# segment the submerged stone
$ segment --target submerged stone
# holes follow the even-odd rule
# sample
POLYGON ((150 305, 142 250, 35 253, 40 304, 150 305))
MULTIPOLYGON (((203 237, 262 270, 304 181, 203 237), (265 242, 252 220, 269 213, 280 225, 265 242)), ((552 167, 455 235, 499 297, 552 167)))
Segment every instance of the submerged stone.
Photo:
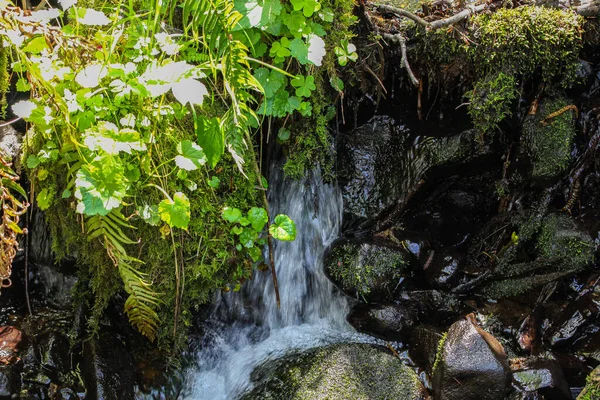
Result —
POLYGON ((439 400, 503 400, 509 389, 510 378, 506 354, 501 344, 491 335, 480 328, 471 318, 468 317, 453 324, 444 339, 440 343, 433 370, 433 377, 434 399, 439 400))
POLYGON ((321 399, 354 400, 389 399, 415 400, 428 399, 427 394, 416 373, 405 365, 397 358, 375 346, 363 344, 338 344, 311 350, 299 355, 289 356, 262 366, 253 373, 253 378, 260 381, 255 388, 242 399, 281 400, 310 400, 321 399))
POLYGON ((376 301, 390 296, 408 265, 405 254, 398 249, 364 243, 360 244, 347 241, 340 241, 333 244, 327 253, 324 264, 326 273, 338 287, 348 295, 355 298, 370 301, 376 301))

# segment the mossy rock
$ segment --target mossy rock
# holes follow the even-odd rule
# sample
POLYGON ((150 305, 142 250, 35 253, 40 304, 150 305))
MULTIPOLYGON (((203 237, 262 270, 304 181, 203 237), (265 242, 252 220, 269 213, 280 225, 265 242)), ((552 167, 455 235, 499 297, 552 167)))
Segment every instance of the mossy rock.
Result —
POLYGON ((567 169, 571 160, 571 151, 576 133, 574 116, 576 108, 568 108, 573 103, 562 97, 554 99, 549 99, 542 102, 536 115, 531 115, 526 118, 523 127, 521 142, 521 150, 529 157, 532 168, 531 174, 534 179, 541 179, 545 180, 557 178, 567 169))
POLYGON ((518 232, 518 242, 505 248, 500 254, 493 273, 495 281, 484 287, 484 293, 489 296, 498 298, 517 295, 561 278, 569 274, 581 271, 593 260, 594 252, 594 244, 590 235, 580 229, 576 223, 570 216, 560 213, 552 213, 540 220, 530 215, 519 215, 513 219, 515 232, 518 232))
POLYGON ((576 399, 578 400, 600 400, 600 366, 594 369, 588 376, 586 380, 586 386, 576 399))
POLYGON ((345 293, 351 297, 362 299, 368 301, 377 301, 386 298, 393 292, 398 280, 407 268, 409 263, 404 252, 392 248, 364 243, 360 244, 347 241, 338 241, 331 246, 325 258, 325 270, 330 279, 345 293))
POLYGON ((428 398, 424 388, 415 372, 402 363, 398 358, 372 345, 360 344, 336 344, 281 359, 258 368, 253 374, 253 378, 260 382, 251 392, 245 395, 242 399, 281 400, 312 400, 316 399, 355 400, 375 400, 392 399, 415 400, 428 398))

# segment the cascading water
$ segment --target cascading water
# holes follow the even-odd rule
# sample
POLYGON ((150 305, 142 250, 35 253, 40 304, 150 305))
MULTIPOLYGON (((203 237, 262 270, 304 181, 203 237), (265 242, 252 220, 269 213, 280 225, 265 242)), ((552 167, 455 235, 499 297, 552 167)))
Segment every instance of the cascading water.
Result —
POLYGON ((277 242, 274 249, 281 301, 281 305, 278 310, 270 273, 256 274, 253 280, 246 283, 241 292, 219 294, 212 317, 207 322, 207 332, 201 345, 195 368, 187 373, 184 399, 210 400, 234 399, 251 388, 250 375, 253 369, 265 361, 278 358, 292 351, 343 341, 374 341, 355 332, 345 319, 349 309, 346 299, 338 293, 323 272, 322 260, 325 249, 339 234, 342 215, 342 198, 336 187, 322 183, 320 173, 316 170, 310 177, 300 181, 287 181, 279 171, 271 176, 269 199, 272 216, 284 212, 296 222, 298 236, 294 242, 277 242))

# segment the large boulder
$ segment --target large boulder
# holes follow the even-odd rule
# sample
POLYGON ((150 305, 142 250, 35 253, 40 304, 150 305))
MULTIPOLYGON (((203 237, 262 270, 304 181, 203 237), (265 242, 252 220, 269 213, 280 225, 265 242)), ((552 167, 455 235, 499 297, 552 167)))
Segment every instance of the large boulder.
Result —
POLYGON ((360 244, 347 241, 336 241, 330 248, 325 257, 325 271, 329 278, 345 293, 351 297, 367 301, 378 301, 390 296, 396 287, 404 271, 408 265, 406 254, 399 249, 364 243, 360 244))
POLYGON ((462 164, 491 153, 491 149, 477 140, 477 133, 473 128, 448 137, 429 137, 414 134, 407 126, 385 116, 375 116, 365 124, 339 137, 337 149, 338 159, 338 175, 341 185, 344 202, 344 212, 359 220, 376 218, 388 211, 407 202, 419 186, 426 173, 434 167, 462 164))
POLYGON ((503 400, 510 387, 510 372, 506 355, 502 346, 494 337, 480 328, 470 316, 453 324, 444 338, 440 343, 433 370, 433 379, 434 399, 439 400, 503 400))
POLYGON ((428 396, 416 373, 405 365, 397 358, 383 350, 373 346, 364 344, 337 344, 308 351, 299 355, 289 356, 258 368, 252 375, 259 382, 252 391, 242 398, 248 400, 252 399, 309 400, 323 399, 352 400, 391 399, 413 400, 427 399, 428 396))

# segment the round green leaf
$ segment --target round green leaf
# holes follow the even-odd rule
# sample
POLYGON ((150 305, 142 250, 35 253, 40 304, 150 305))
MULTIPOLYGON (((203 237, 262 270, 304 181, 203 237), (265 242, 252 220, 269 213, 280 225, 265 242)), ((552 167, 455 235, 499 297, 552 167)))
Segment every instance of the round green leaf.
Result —
POLYGON ((272 237, 279 240, 284 241, 291 241, 295 240, 296 236, 296 227, 294 222, 286 215, 281 214, 276 216, 273 224, 269 227, 269 231, 272 237))

